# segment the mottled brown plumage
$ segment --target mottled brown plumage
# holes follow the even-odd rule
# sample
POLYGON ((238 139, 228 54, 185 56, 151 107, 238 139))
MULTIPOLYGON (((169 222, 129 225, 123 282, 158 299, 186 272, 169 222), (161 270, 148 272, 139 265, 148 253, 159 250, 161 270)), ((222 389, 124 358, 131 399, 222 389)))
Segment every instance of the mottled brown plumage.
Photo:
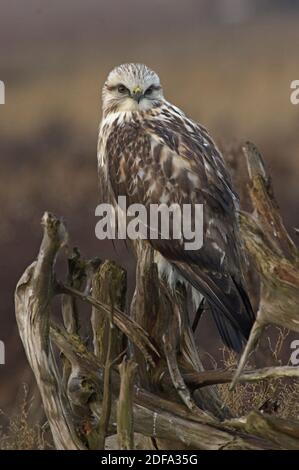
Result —
POLYGON ((203 204, 204 218, 204 244, 200 250, 185 250, 183 240, 161 239, 148 241, 160 255, 157 259, 162 260, 160 272, 170 280, 170 284, 182 280, 197 290, 203 295, 210 306, 215 320, 224 341, 233 348, 239 350, 244 339, 248 337, 254 318, 250 304, 243 285, 241 270, 240 237, 237 220, 238 200, 232 188, 231 180, 220 153, 206 129, 186 117, 184 113, 164 99, 159 80, 156 74, 145 67, 137 64, 128 64, 112 70, 103 89, 103 118, 100 129, 98 152, 100 178, 102 191, 114 202, 119 195, 127 196, 127 204, 142 203, 148 210, 151 204, 203 204), (124 86, 128 92, 125 97, 117 91, 119 85, 124 86), (139 90, 138 102, 134 96, 134 87, 139 90), (147 97, 146 87, 155 87, 147 97))

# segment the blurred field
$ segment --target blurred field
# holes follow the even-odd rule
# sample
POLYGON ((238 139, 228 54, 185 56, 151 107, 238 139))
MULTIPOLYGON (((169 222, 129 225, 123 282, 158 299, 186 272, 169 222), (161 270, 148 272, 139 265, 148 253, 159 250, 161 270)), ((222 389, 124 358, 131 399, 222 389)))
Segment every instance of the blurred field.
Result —
MULTIPOLYGON (((12 39, 0 44, 0 79, 6 83, 6 105, 0 107, 0 150, 1 162, 0 187, 1 209, 0 241, 1 249, 1 328, 0 339, 6 342, 7 365, 0 369, 0 408, 9 403, 16 386, 24 380, 29 381, 14 323, 13 296, 14 287, 25 267, 34 257, 40 241, 40 219, 45 209, 64 216, 75 244, 79 245, 87 256, 112 254, 111 247, 99 243, 94 236, 94 210, 97 203, 97 175, 96 154, 97 130, 100 117, 100 89, 107 74, 113 66, 126 61, 144 62, 158 72, 164 85, 166 97, 209 128, 212 134, 223 148, 247 140, 253 140, 260 148, 272 174, 278 200, 289 229, 298 224, 299 196, 299 108, 290 104, 290 81, 299 78, 298 49, 299 39, 298 16, 263 16, 247 22, 232 24, 205 22, 199 17, 190 28, 184 20, 178 33, 166 24, 167 12, 151 32, 152 22, 145 23, 143 28, 124 18, 128 28, 113 29, 113 14, 110 19, 112 32, 106 22, 102 30, 93 25, 90 31, 85 16, 86 28, 79 29, 80 36, 72 32, 80 22, 79 12, 74 11, 74 28, 65 10, 59 21, 62 26, 66 21, 67 27, 48 31, 44 36, 29 34, 27 40, 15 29, 15 35, 7 33, 12 39)), ((120 252, 113 255, 122 262, 127 262, 127 253, 120 252)), ((205 340, 203 347, 210 348, 210 341, 205 340)))

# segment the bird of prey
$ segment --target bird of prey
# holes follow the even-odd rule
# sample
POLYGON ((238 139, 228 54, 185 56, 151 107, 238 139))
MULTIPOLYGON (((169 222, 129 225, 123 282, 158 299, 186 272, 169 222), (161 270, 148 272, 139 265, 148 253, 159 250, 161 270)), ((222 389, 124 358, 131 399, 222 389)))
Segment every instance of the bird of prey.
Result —
POLYGON ((232 187, 230 176, 220 153, 206 129, 189 118, 178 108, 165 99, 158 75, 144 64, 122 64, 111 71, 104 85, 102 94, 103 112, 99 133, 98 150, 98 160, 101 190, 115 202, 119 196, 126 196, 128 204, 141 203, 147 208, 152 204, 203 204, 203 246, 197 250, 185 250, 183 240, 148 239, 154 250, 160 276, 167 280, 171 289, 175 289, 176 282, 182 282, 203 296, 209 307, 224 343, 239 352, 249 335, 254 319, 254 315, 244 285, 241 269, 242 248, 238 224, 238 199, 232 187))

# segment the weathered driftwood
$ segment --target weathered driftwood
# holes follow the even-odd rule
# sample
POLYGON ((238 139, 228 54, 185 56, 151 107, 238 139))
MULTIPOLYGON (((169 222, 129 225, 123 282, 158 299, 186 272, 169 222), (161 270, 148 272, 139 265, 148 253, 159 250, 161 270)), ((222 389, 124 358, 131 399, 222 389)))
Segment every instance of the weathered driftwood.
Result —
MULTIPOLYGON (((125 271, 112 262, 106 261, 102 264, 100 269, 96 269, 92 277, 92 292, 93 298, 102 302, 106 305, 111 305, 123 311, 125 306, 126 290, 126 275, 125 271)), ((94 353, 103 365, 105 361, 108 346, 109 330, 112 335, 111 342, 111 356, 113 360, 125 351, 127 338, 118 328, 111 329, 111 323, 109 317, 95 307, 92 308, 91 322, 93 331, 94 353)))
POLYGON ((137 365, 134 361, 124 359, 119 366, 120 377, 121 381, 120 386, 119 399, 117 405, 117 430, 119 445, 120 450, 127 450, 134 449, 134 440, 133 395, 134 382, 137 365))
POLYGON ((134 447, 134 431, 150 437, 158 448, 227 449, 290 449, 299 448, 298 422, 254 412, 243 418, 234 418, 229 410, 224 407, 213 385, 230 382, 234 378, 242 382, 254 382, 275 377, 299 377, 298 367, 273 367, 241 372, 254 342, 266 323, 284 324, 296 330, 298 297, 297 286, 298 253, 285 230, 274 202, 266 173, 254 148, 247 146, 248 162, 252 184, 251 195, 256 210, 254 215, 241 213, 242 231, 246 248, 253 257, 261 275, 262 291, 259 313, 247 347, 243 355, 236 376, 233 370, 203 370, 188 319, 186 292, 182 288, 172 295, 158 276, 151 247, 138 242, 134 246, 137 263, 136 286, 129 316, 123 313, 126 299, 126 274, 113 262, 85 261, 76 249, 69 257, 67 283, 58 282, 54 275, 55 262, 58 251, 69 242, 63 223, 47 212, 43 218, 44 236, 36 262, 29 266, 17 285, 15 298, 17 322, 26 353, 39 387, 55 445, 59 449, 103 449, 107 435, 118 433, 120 448, 129 449, 134 447), (91 310, 91 324, 93 335, 93 352, 80 336, 80 301, 87 303, 91 310), (56 295, 62 295, 62 321, 59 325, 51 320, 51 302, 56 295), (132 358, 127 362, 122 362, 125 353, 132 358), (60 352, 59 357, 52 352, 54 347, 60 352), (63 360, 59 368, 55 360, 63 360))
POLYGON ((60 449, 80 449, 85 448, 75 431, 76 425, 73 419, 69 401, 61 385, 53 353, 49 341, 49 323, 51 304, 53 293, 53 266, 59 248, 67 242, 67 235, 63 226, 57 219, 46 213, 43 218, 44 235, 37 260, 32 265, 28 267, 18 283, 15 296, 16 316, 20 334, 29 363, 35 375, 56 447, 60 449))
MULTIPOLYGON (((131 305, 131 317, 137 321, 145 330, 151 332, 151 339, 161 352, 161 361, 157 360, 154 369, 148 371, 145 363, 140 357, 136 357, 139 366, 138 375, 141 384, 149 390, 155 391, 159 388, 164 388, 164 392, 175 400, 179 396, 189 409, 196 410, 198 404, 202 410, 210 412, 221 419, 228 418, 229 412, 220 401, 215 389, 211 387, 198 391, 195 396, 191 397, 190 392, 184 381, 181 371, 185 368, 196 372, 203 371, 203 369, 188 320, 186 291, 182 289, 174 293, 169 293, 163 281, 158 278, 157 268, 153 261, 153 251, 148 244, 139 242, 133 245, 137 262, 136 273, 136 285, 133 299, 131 305), (165 378, 172 378, 167 382, 164 386, 165 378), (165 369, 169 372, 165 377, 165 369)), ((134 353, 138 355, 138 350, 134 353)))
MULTIPOLYGON (((276 448, 274 444, 272 446, 263 439, 248 436, 240 432, 236 432, 227 426, 223 426, 220 422, 204 414, 200 415, 191 413, 185 406, 167 400, 152 394, 135 385, 133 397, 133 419, 135 431, 154 438, 164 440, 167 427, 172 424, 167 431, 168 439, 198 449, 219 449, 225 446, 237 449, 262 449, 271 447, 276 448)), ((103 386, 103 372, 97 358, 91 359, 91 353, 71 335, 54 324, 51 328, 51 335, 54 341, 67 357, 72 356, 77 356, 81 367, 86 370, 92 379, 98 373, 100 386, 103 386)), ((119 375, 113 370, 111 388, 113 396, 117 395, 119 388, 119 375)), ((97 417, 101 417, 101 408, 95 399, 91 404, 91 408, 97 417)), ((115 413, 116 407, 112 405, 111 430, 115 421, 115 413)), ((90 401, 95 389, 89 396, 90 401)))
MULTIPOLYGON (((152 354, 158 354, 157 350, 150 341, 149 336, 137 323, 125 315, 116 307, 114 307, 114 313, 113 317, 115 326, 123 333, 124 333, 127 337, 142 353, 147 362, 154 365, 154 362, 152 354)), ((84 292, 81 292, 76 289, 61 283, 56 283, 56 293, 67 294, 74 296, 76 298, 80 299, 84 302, 90 303, 95 309, 95 311, 99 311, 104 314, 109 318, 111 307, 97 300, 84 292)))
POLYGON ((260 275, 261 282, 260 287, 260 302, 255 323, 245 349, 239 362, 238 368, 233 381, 233 386, 237 381, 242 371, 250 354, 256 346, 266 326, 273 324, 299 332, 299 251, 285 229, 274 195, 270 179, 266 171, 261 155, 253 144, 248 143, 244 148, 250 179, 250 194, 254 210, 253 214, 241 213, 240 218, 242 234, 245 246, 255 265, 260 275))
MULTIPOLYGON (((184 406, 157 396, 135 385, 133 399, 133 405, 134 427, 135 431, 156 438, 164 438, 165 424, 170 418, 175 429, 170 429, 166 432, 170 439, 176 440, 202 449, 217 449, 217 441, 212 441, 208 444, 206 440, 209 435, 213 436, 215 426, 223 440, 230 448, 234 444, 238 448, 278 448, 275 444, 266 441, 263 426, 269 427, 269 419, 265 414, 258 413, 260 431, 255 432, 263 439, 257 439, 242 433, 236 435, 232 429, 249 432, 249 426, 253 427, 253 423, 245 418, 226 421, 222 424, 203 415, 199 416, 191 412, 184 406), (194 440, 198 438, 200 432, 205 433, 205 439, 195 444, 194 440), (193 426, 188 429, 188 422, 201 424, 197 428, 193 426), (185 427, 179 430, 176 426, 183 422, 185 427), (220 430, 225 431, 221 435, 220 430), (193 436, 194 429, 197 430, 193 436), (236 437, 235 442, 232 436, 236 437)), ((91 354, 85 347, 79 346, 77 341, 72 336, 56 327, 51 327, 51 335, 54 341, 68 357, 68 351, 78 356, 82 367, 85 362, 91 378, 99 374, 99 382, 102 383, 103 372, 97 358, 91 359, 91 354), (63 334, 63 340, 59 339, 63 334)), ((248 372, 241 379, 245 382, 248 375, 249 381, 255 381, 269 377, 269 369, 264 370, 248 372)), ((286 434, 290 433, 296 435, 298 428, 297 422, 283 420, 286 434)), ((272 416, 270 421, 273 425, 273 439, 278 442, 280 434, 284 432, 272 416)), ((112 377, 112 392, 116 394, 119 388, 119 375, 113 370, 112 377)), ((277 373, 286 376, 285 368, 278 368, 277 373)), ((99 412, 99 406, 95 403, 91 406, 99 412)), ((229 371, 231 375, 226 377, 226 382, 232 377, 233 371, 229 371)), ((273 368, 270 376, 278 376, 273 368)), ((215 378, 213 382, 219 380, 215 378)))

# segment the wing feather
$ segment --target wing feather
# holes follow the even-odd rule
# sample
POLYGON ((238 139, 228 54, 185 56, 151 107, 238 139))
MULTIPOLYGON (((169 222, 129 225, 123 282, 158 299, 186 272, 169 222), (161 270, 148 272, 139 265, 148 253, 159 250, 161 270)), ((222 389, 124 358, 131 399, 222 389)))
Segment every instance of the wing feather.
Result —
POLYGON ((107 140, 106 147, 109 177, 114 194, 127 196, 127 204, 142 203, 146 207, 164 202, 171 204, 204 204, 204 243, 202 249, 195 251, 184 250, 183 240, 150 240, 151 245, 171 262, 190 283, 203 294, 210 305, 219 330, 225 342, 230 346, 239 349, 243 338, 247 338, 254 320, 252 309, 243 285, 241 262, 241 245, 237 220, 238 200, 233 190, 231 180, 220 153, 206 130, 189 119, 176 108, 167 103, 158 109, 133 115, 131 120, 124 122, 116 122, 107 140))

